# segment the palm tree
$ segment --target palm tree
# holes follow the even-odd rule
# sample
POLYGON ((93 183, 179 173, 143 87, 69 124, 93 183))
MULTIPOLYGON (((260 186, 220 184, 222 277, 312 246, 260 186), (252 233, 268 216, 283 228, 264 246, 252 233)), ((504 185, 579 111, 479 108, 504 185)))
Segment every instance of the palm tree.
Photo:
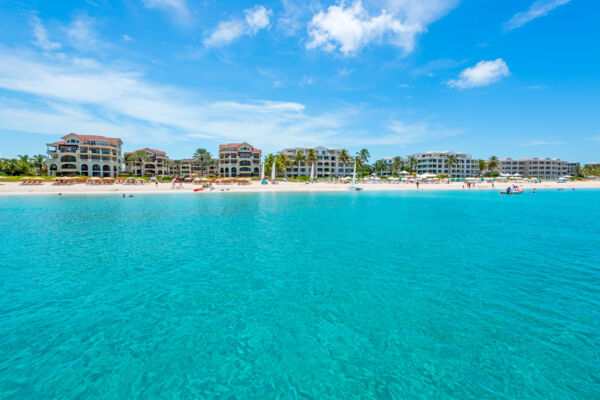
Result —
POLYGON ((297 175, 299 178, 300 174, 300 164, 304 163, 306 158, 304 155, 305 154, 301 151, 299 149, 293 157, 293 161, 296 163, 298 171, 297 170, 297 175))
POLYGON ((133 160, 140 164, 140 168, 141 176, 144 176, 144 163, 149 161, 151 159, 150 158, 146 152, 142 150, 137 150, 133 155, 133 160))
POLYGON ((488 161, 487 164, 487 168, 492 171, 496 170, 497 169, 499 164, 498 159, 496 156, 491 156, 488 161))
POLYGON ((366 149, 364 148, 360 150, 359 155, 363 164, 368 164, 369 159, 370 155, 369 151, 366 149))
POLYGON ((135 158, 133 153, 125 153, 124 158, 123 156, 123 161, 125 164, 126 171, 129 173, 131 173, 131 165, 135 162, 135 158))
POLYGON ((351 163, 352 159, 347 150, 343 149, 342 149, 338 155, 338 161, 343 164, 343 174, 341 175, 345 175, 346 165, 351 163))
MULTIPOLYGON (((272 171, 272 167, 274 162, 276 163, 277 161, 276 157, 274 154, 270 153, 265 158, 264 163, 264 167, 265 175, 270 175, 272 171)), ((276 165, 276 171, 277 169, 277 163, 276 165)))
POLYGON ((205 167, 212 165, 213 160, 211 155, 207 150, 203 148, 200 148, 195 151, 194 155, 194 159, 198 160, 202 167, 203 167, 202 170, 208 172, 208 169, 205 167))
POLYGON ((414 172, 417 170, 418 162, 414 156, 410 156, 407 161, 406 165, 405 165, 409 172, 414 172))
POLYGON ((404 166, 404 161, 401 157, 397 156, 398 157, 394 157, 392 164, 392 173, 396 175, 398 175, 404 166))
POLYGON ((452 167, 458 163, 458 158, 454 155, 449 155, 446 159, 446 163, 448 167, 448 173, 449 177, 452 177, 452 167))
POLYGON ((311 165, 311 169, 314 167, 318 160, 318 157, 314 149, 309 149, 308 153, 306 157, 306 161, 311 165))
POLYGON ((45 156, 39 154, 32 157, 31 162, 32 167, 35 169, 37 174, 41 176, 46 169, 45 159, 46 160, 45 156))
POLYGON ((486 168, 487 164, 485 160, 478 159, 479 175, 482 176, 483 176, 483 173, 486 168))
POLYGON ((284 173, 284 176, 287 180, 287 169, 291 163, 290 157, 282 153, 280 153, 276 158, 277 164, 276 162, 276 167, 280 167, 277 169, 282 169, 284 173))
POLYGON ((387 169, 387 164, 382 160, 378 160, 375 164, 375 168, 376 172, 379 172, 379 175, 382 175, 384 169, 387 169))
POLYGON ((17 156, 18 158, 17 163, 18 165, 17 170, 18 168, 20 174, 24 174, 29 175, 31 172, 31 163, 30 159, 28 155, 19 155, 17 156))
POLYGON ((175 164, 176 170, 176 175, 178 175, 182 172, 181 171, 182 160, 177 160, 173 161, 174 166, 175 164))

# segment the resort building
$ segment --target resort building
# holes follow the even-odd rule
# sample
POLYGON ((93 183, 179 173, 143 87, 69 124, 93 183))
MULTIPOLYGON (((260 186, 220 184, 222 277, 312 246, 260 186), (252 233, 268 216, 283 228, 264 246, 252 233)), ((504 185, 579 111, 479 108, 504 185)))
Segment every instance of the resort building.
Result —
POLYGON ((221 145, 219 147, 218 173, 220 177, 256 177, 260 176, 261 150, 255 148, 244 141, 243 143, 233 143, 221 145))
POLYGON ((287 169, 287 176, 291 177, 310 176, 311 172, 311 164, 305 160, 298 165, 294 160, 295 155, 300 151, 306 157, 311 149, 315 151, 317 158, 315 169, 315 177, 328 177, 333 176, 335 177, 349 175, 353 173, 353 162, 345 164, 339 161, 339 155, 342 149, 334 148, 320 147, 303 147, 287 148, 280 151, 279 154, 283 154, 289 157, 291 161, 290 165, 287 169))
POLYGON ((141 176, 160 176, 169 175, 169 166, 170 160, 166 157, 166 152, 149 148, 145 148, 131 152, 125 153, 125 158, 130 160, 126 164, 126 170, 134 175, 141 176), (135 155, 139 152, 144 152, 147 156, 147 160, 136 159, 135 155))
POLYGON ((557 178, 566 175, 574 175, 575 167, 579 163, 569 163, 569 162, 557 159, 543 158, 533 158, 525 158, 521 159, 503 158, 498 160, 498 171, 503 174, 513 175, 517 174, 523 177, 548 178, 557 178), (573 164, 570 168, 569 164, 573 164))
POLYGON ((196 159, 184 159, 177 161, 175 161, 171 168, 175 172, 170 175, 196 175, 202 177, 213 176, 217 176, 218 164, 218 160, 213 159, 211 163, 207 165, 203 163, 196 159))
POLYGON ((469 154, 460 152, 446 151, 428 151, 430 152, 418 153, 407 156, 417 160, 417 174, 431 174, 435 175, 442 174, 452 177, 457 177, 462 178, 478 176, 479 172, 478 160, 474 160, 469 154), (456 163, 450 169, 447 161, 449 156, 456 156, 456 163))
POLYGON ((80 135, 72 133, 62 137, 60 141, 47 144, 47 170, 50 175, 71 176, 81 175, 85 176, 106 177, 116 177, 121 170, 122 162, 121 154, 122 148, 122 141, 118 138, 109 138, 101 136, 85 135, 80 135))

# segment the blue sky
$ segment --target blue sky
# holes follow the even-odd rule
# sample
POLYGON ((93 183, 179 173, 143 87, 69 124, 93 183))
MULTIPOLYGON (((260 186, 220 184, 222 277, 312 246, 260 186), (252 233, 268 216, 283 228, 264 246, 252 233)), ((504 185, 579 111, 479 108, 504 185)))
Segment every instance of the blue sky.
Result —
POLYGON ((173 158, 190 157, 195 148, 204 147, 215 154, 219 143, 245 140, 269 153, 284 147, 322 145, 348 148, 353 153, 366 146, 375 158, 432 150, 467 151, 477 158, 547 156, 582 162, 600 161, 600 51, 599 2, 592 0, 470 0, 252 1, 137 0, 35 1, 0 0, 0 154, 0 158, 45 152, 45 144, 69 132, 122 137, 127 151, 148 146, 164 150, 173 158))

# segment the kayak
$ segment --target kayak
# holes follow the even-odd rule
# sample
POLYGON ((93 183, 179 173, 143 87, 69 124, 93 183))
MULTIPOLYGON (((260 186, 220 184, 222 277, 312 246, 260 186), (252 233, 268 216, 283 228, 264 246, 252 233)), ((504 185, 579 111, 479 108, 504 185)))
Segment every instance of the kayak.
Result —
POLYGON ((203 188, 197 188, 192 190, 195 192, 203 191, 205 189, 203 188))

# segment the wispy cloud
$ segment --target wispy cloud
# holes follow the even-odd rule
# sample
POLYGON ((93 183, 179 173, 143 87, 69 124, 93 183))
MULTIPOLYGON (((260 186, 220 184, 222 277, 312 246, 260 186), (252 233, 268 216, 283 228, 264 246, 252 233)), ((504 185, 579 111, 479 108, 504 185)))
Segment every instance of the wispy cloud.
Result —
POLYGON ((243 35, 247 35, 251 36, 256 34, 261 30, 269 27, 272 11, 260 5, 258 5, 250 9, 245 10, 245 19, 231 19, 227 21, 221 21, 216 28, 209 36, 205 38, 203 42, 206 47, 218 47, 226 45, 236 40, 243 35))
POLYGON ((524 87, 529 90, 540 90, 547 89, 548 87, 544 85, 532 85, 524 87))
POLYGON ((123 34, 122 36, 123 40, 128 41, 126 42, 130 42, 133 41, 133 37, 132 39, 129 35, 126 34, 123 34))
POLYGON ((400 48, 406 53, 410 53, 414 48, 417 36, 425 32, 429 24, 442 17, 458 4, 458 0, 429 0, 385 1, 375 2, 375 13, 364 7, 361 0, 356 0, 349 5, 346 1, 340 0, 337 4, 331 6, 315 15, 310 22, 308 28, 309 40, 306 45, 307 49, 322 49, 328 52, 339 50, 344 56, 353 56, 362 48, 372 43, 388 43, 400 48))
POLYGON ((466 69, 462 71, 457 79, 452 79, 445 82, 448 86, 460 89, 474 88, 477 87, 486 86, 496 82, 505 77, 509 76, 510 74, 507 64, 500 58, 493 61, 481 61, 474 66, 466 69))
POLYGON ((48 33, 41 20, 37 16, 33 16, 31 20, 31 24, 33 29, 33 34, 36 40, 35 40, 34 44, 46 51, 56 50, 61 48, 61 44, 58 42, 54 42, 49 39, 48 33))
POLYGON ((191 23, 192 18, 192 14, 187 4, 186 0, 141 0, 147 8, 163 10, 171 14, 178 22, 183 24, 187 24, 191 23))
POLYGON ((387 124, 385 116, 377 119, 383 124, 375 129, 365 116, 370 112, 361 106, 343 104, 330 110, 314 112, 299 102, 257 99, 240 102, 206 97, 200 92, 150 82, 137 68, 125 69, 91 59, 74 58, 64 54, 56 55, 0 47, 0 87, 5 94, 0 101, 0 127, 18 132, 31 132, 57 136, 72 131, 121 137, 130 145, 162 144, 200 139, 214 141, 246 140, 274 151, 294 143, 313 145, 341 145, 402 144, 434 140, 459 133, 427 124, 394 122, 387 124), (360 126, 369 126, 362 131, 360 126))
POLYGON ((85 14, 77 15, 66 28, 67 37, 72 46, 81 51, 90 51, 95 49, 99 46, 100 42, 94 29, 95 21, 94 19, 85 14))
POLYGON ((562 145, 566 143, 565 142, 552 140, 533 140, 535 141, 530 141, 523 144, 523 146, 529 147, 536 146, 558 145, 562 145))
POLYGON ((509 31, 521 27, 529 22, 538 18, 543 17, 556 8, 562 5, 569 3, 572 0, 538 0, 533 3, 527 11, 517 13, 508 21, 503 26, 505 31, 509 31))

